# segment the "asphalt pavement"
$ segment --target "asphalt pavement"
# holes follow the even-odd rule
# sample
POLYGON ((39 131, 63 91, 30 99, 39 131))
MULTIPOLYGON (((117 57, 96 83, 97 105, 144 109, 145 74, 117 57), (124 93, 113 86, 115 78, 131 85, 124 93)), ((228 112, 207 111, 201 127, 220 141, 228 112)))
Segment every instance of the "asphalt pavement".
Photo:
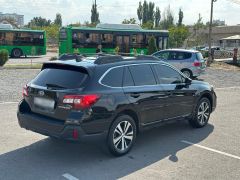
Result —
POLYGON ((185 122, 179 122, 162 126, 145 132, 139 135, 135 145, 131 152, 125 156, 116 158, 110 154, 105 146, 105 142, 74 143, 65 141, 53 140, 47 137, 20 128, 16 119, 17 104, 9 102, 0 102, 0 109, 0 179, 6 180, 15 179, 33 180, 58 179, 68 179, 72 180, 83 179, 85 180, 90 179, 202 179, 240 179, 240 110, 240 87, 217 88, 218 104, 216 111, 212 115, 210 119, 209 125, 201 129, 193 129, 185 122))

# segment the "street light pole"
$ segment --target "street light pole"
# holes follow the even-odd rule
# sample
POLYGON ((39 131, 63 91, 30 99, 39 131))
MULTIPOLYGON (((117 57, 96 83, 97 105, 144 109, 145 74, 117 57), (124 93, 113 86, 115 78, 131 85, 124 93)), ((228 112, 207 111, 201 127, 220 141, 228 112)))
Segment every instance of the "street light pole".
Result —
POLYGON ((213 3, 217 1, 218 0, 211 0, 211 11, 210 16, 209 31, 209 37, 208 41, 209 49, 208 55, 209 53, 208 57, 209 55, 208 60, 208 65, 210 65, 213 61, 212 46, 212 29, 213 15, 213 3))

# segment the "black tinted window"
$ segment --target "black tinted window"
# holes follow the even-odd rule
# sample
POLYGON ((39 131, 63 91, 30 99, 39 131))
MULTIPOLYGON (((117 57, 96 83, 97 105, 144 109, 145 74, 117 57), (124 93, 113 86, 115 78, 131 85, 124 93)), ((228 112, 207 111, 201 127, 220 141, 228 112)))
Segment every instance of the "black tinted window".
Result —
POLYGON ((171 53, 170 51, 169 60, 181 60, 190 59, 192 57, 192 53, 184 52, 176 52, 172 51, 171 53))
POLYGON ((122 82, 123 72, 123 68, 121 67, 119 68, 115 68, 109 71, 105 77, 103 78, 101 82, 105 85, 113 87, 122 87, 122 82))
POLYGON ((129 86, 134 86, 134 82, 132 78, 132 76, 127 66, 125 69, 123 84, 124 87, 129 86))
POLYGON ((33 80, 33 84, 40 86, 48 87, 65 88, 71 89, 80 88, 88 77, 88 75, 86 72, 82 71, 77 71, 65 69, 62 69, 48 68, 43 70, 38 74, 38 76, 33 80))
POLYGON ((171 68, 167 66, 161 65, 154 65, 154 68, 156 72, 157 77, 159 80, 161 84, 174 84, 181 83, 183 82, 183 78, 178 72, 171 68))
POLYGON ((136 86, 149 85, 155 85, 156 83, 153 72, 152 71, 150 65, 138 65, 134 66, 130 66, 129 68, 131 72, 132 76, 136 86))

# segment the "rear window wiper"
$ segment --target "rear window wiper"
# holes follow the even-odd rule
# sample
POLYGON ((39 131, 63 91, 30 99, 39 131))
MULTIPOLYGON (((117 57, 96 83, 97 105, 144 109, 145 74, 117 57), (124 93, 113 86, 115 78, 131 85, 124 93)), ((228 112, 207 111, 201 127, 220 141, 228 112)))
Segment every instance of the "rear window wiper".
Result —
POLYGON ((62 86, 55 84, 48 83, 46 84, 47 88, 54 88, 65 89, 67 88, 62 86))

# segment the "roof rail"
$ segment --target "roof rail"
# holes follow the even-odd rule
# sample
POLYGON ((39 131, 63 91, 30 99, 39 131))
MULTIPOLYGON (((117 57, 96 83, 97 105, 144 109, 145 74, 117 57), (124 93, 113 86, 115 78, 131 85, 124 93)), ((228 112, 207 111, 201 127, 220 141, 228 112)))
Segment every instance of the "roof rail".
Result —
POLYGON ((104 64, 113 63, 125 60, 121 57, 123 56, 115 55, 104 55, 106 54, 99 56, 95 61, 94 63, 99 65, 104 64))

